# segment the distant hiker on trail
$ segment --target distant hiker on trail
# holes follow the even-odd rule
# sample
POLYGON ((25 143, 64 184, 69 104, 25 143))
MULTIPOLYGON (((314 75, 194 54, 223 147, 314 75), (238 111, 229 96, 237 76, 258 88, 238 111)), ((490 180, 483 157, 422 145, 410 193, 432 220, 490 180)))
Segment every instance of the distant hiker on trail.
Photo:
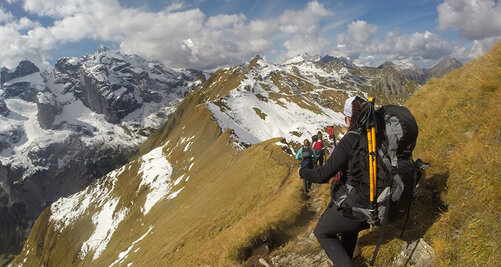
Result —
POLYGON ((333 141, 335 144, 335 134, 334 129, 333 127, 335 126, 329 126, 328 131, 329 136, 329 140, 333 141))
MULTIPOLYGON (((308 139, 304 139, 303 145, 299 150, 296 156, 297 161, 298 160, 302 160, 301 163, 301 168, 305 168, 312 169, 314 164, 314 162, 317 156, 315 152, 311 147, 310 143, 308 139)), ((303 179, 303 181, 304 193, 308 193, 308 192, 311 187, 311 182, 305 179, 303 179)))
POLYGON ((314 164, 315 168, 322 166, 324 161, 324 150, 323 152, 324 146, 322 138, 322 133, 319 131, 317 134, 317 139, 314 143, 313 145, 313 149, 315 152, 317 156, 317 157, 314 164))
MULTIPOLYGON (((337 141, 335 135, 334 129, 331 128, 329 128, 329 132, 332 137, 332 139, 333 145, 331 150, 329 156, 330 157, 334 151, 335 148, 337 144, 337 141), (332 131, 330 130, 332 129, 332 131)), ((342 172, 340 172, 336 173, 334 177, 333 183, 340 181, 341 173, 342 172)))
POLYGON ((333 152, 337 144, 338 144, 335 136, 335 132, 332 128, 332 131, 330 130, 331 128, 329 128, 331 139, 331 140, 333 144, 332 148, 329 155, 332 155, 333 152))
MULTIPOLYGON (((352 259, 358 237, 358 233, 364 229, 369 228, 369 224, 364 220, 358 219, 352 216, 344 216, 343 209, 337 206, 336 191, 340 183, 335 183, 331 186, 332 192, 332 198, 331 202, 320 218, 314 231, 316 237, 328 256, 333 262, 335 266, 353 266, 352 259)), ((317 169, 301 168, 297 171, 302 179, 317 183, 327 183, 337 172, 342 171, 343 177, 340 179, 346 181, 348 176, 361 175, 359 169, 357 173, 353 165, 359 159, 354 158, 353 148, 357 145, 358 135, 352 134, 346 134, 338 144, 335 150, 325 163, 327 164, 317 169)), ((346 100, 344 108, 345 120, 348 125, 353 121, 357 120, 367 100, 360 97, 351 97, 346 100)))

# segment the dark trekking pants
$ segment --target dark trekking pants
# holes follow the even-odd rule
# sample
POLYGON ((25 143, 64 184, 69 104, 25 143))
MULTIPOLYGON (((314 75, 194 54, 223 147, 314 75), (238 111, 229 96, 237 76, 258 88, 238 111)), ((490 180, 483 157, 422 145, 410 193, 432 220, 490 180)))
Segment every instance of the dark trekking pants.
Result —
POLYGON ((317 156, 315 163, 315 168, 318 168, 322 166, 324 161, 324 156, 323 149, 317 149, 319 150, 315 150, 315 152, 317 156))
MULTIPOLYGON (((302 160, 301 165, 302 168, 313 168, 314 163, 314 159, 312 158, 306 158, 302 160)), ((312 182, 309 181, 303 178, 303 189, 305 194, 308 193, 309 189, 311 189, 312 182)))
POLYGON ((314 231, 314 234, 330 259, 331 259, 335 266, 339 266, 343 267, 348 266, 353 266, 352 258, 356 245, 359 231, 360 231, 369 227, 366 221, 361 221, 349 218, 342 215, 342 211, 338 211, 336 206, 331 204, 324 212, 320 218, 314 231))

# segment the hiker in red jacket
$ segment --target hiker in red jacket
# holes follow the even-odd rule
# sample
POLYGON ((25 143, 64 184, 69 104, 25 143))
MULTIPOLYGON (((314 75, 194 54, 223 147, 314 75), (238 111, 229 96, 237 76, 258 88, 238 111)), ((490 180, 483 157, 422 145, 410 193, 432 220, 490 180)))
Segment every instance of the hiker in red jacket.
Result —
POLYGON ((315 161, 315 168, 320 167, 323 165, 324 158, 324 154, 323 151, 324 147, 322 137, 322 133, 319 131, 317 135, 317 140, 315 141, 313 145, 313 149, 315 152, 317 156, 316 160, 315 161))
POLYGON ((334 144, 334 146, 336 141, 335 140, 334 126, 329 126, 328 131, 330 141, 331 140, 333 140, 334 144))

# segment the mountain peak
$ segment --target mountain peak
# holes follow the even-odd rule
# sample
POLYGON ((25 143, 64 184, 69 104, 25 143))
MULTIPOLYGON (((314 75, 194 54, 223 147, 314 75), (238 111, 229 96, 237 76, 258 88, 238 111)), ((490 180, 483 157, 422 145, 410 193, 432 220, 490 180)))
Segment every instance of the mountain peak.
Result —
POLYGON ((385 62, 378 66, 377 68, 379 69, 383 69, 387 67, 391 67, 396 68, 396 66, 393 62, 389 61, 385 61, 385 62))
POLYGON ((450 72, 463 66, 461 62, 460 62, 455 58, 446 58, 441 61, 437 64, 431 68, 427 70, 427 71, 431 77, 438 78, 443 76, 450 72))
POLYGON ((1 69, 1 79, 0 84, 2 85, 6 82, 16 78, 21 77, 37 72, 41 71, 40 70, 35 64, 30 61, 26 60, 22 60, 24 61, 20 61, 18 65, 15 69, 11 70, 5 67, 1 69))
POLYGON ((313 62, 320 61, 321 57, 318 55, 310 55, 306 52, 302 54, 299 54, 296 56, 285 61, 283 64, 286 65, 304 62, 313 62))

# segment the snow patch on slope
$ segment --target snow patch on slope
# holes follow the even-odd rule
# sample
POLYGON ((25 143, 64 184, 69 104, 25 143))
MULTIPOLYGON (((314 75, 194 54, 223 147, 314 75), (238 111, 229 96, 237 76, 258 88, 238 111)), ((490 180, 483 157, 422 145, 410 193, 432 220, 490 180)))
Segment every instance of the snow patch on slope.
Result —
MULTIPOLYGON (((308 109, 302 108, 295 103, 289 101, 284 98, 279 100, 280 104, 270 99, 267 102, 259 100, 254 93, 250 93, 243 90, 235 89, 224 99, 226 105, 230 107, 230 110, 221 108, 213 103, 207 103, 206 106, 212 113, 214 118, 218 123, 223 131, 229 128, 234 131, 234 136, 238 141, 252 145, 275 137, 284 137, 289 141, 294 141, 301 142, 323 128, 325 125, 338 124, 344 124, 344 116, 340 113, 327 109, 323 109, 322 113, 318 114, 308 109), (266 115, 264 119, 257 114, 257 110, 266 115), (302 135, 298 136, 292 133, 299 133, 302 135)), ((258 92, 263 94, 266 92, 258 92)))
MULTIPOLYGON (((128 249, 120 253, 118 257, 110 266, 110 267, 115 265, 118 264, 122 264, 127 257, 134 246, 134 245, 145 238, 150 232, 153 228, 153 226, 150 226, 146 233, 144 234, 138 239, 134 241, 128 249)), ((139 248, 134 251, 135 252, 136 252, 140 249, 139 248)))
POLYGON ((114 188, 118 176, 122 174, 125 171, 127 164, 119 169, 113 171, 109 173, 104 177, 98 180, 94 186, 90 186, 86 189, 79 192, 68 197, 64 197, 60 198, 50 206, 51 215, 49 221, 55 224, 56 229, 60 230, 69 226, 77 219, 84 214, 85 214, 90 206, 103 206, 110 200, 109 197, 114 188))
POLYGON ((144 215, 146 215, 156 203, 166 197, 170 192, 173 186, 171 179, 172 167, 162 152, 163 146, 154 149, 140 158, 141 166, 138 172, 139 175, 142 175, 142 179, 138 189, 139 191, 144 186, 150 187, 151 192, 147 196, 144 206, 142 210, 144 215))
POLYGON ((128 212, 128 209, 124 208, 116 212, 116 208, 119 202, 120 198, 113 198, 105 203, 102 207, 100 212, 94 214, 92 221, 95 226, 95 230, 89 239, 82 244, 81 252, 80 256, 82 259, 86 256, 88 252, 94 251, 93 260, 96 260, 102 253, 106 248, 113 234, 116 230, 118 226, 126 216, 128 212))

